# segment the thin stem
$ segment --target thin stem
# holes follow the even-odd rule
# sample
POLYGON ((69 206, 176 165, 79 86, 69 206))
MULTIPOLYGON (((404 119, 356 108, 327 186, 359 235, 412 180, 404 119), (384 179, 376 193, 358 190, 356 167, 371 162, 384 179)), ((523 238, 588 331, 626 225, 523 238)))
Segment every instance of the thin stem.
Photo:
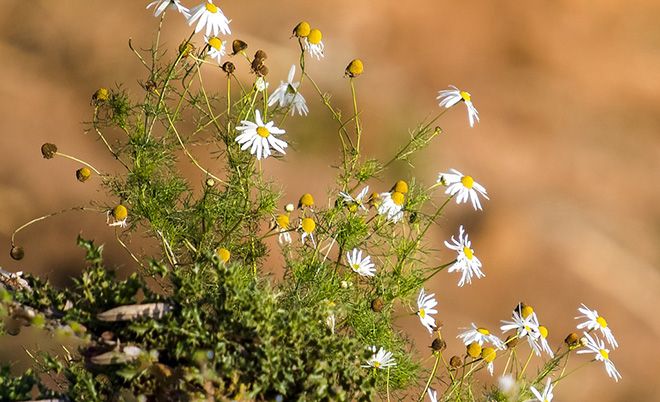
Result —
POLYGON ((55 212, 47 214, 31 220, 22 225, 13 232, 11 236, 11 243, 13 247, 15 244, 15 236, 22 230, 31 225, 35 223, 49 218, 63 213, 74 211, 83 211, 102 212, 100 210, 84 207, 72 207, 55 212))
POLYGON ((75 161, 80 163, 92 169, 97 175, 102 176, 104 175, 98 170, 90 164, 82 160, 72 156, 57 151, 56 153, 55 151, 55 155, 61 156, 75 161))
POLYGON ((530 353, 522 369, 518 375, 518 380, 522 379, 522 377, 528 366, 530 362, 534 352, 533 350, 530 350, 530 353))
POLYGON ((423 390, 422 391, 418 399, 418 402, 420 402, 423 400, 426 393, 429 388, 437 370, 442 354, 441 352, 437 352, 435 362, 430 375, 423 390))

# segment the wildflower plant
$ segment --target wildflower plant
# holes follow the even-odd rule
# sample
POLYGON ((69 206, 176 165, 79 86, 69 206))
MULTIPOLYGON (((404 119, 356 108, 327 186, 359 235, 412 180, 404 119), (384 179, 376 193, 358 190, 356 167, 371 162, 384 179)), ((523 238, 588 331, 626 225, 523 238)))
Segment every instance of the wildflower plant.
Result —
POLYGON ((76 342, 64 357, 30 350, 36 368, 14 377, 4 366, 0 371, 0 400, 20 400, 35 396, 85 400, 317 400, 428 399, 441 401, 551 399, 555 385, 565 376, 569 355, 592 353, 614 380, 621 378, 596 330, 614 347, 618 346, 605 320, 582 304, 577 329, 586 331, 569 335, 562 346, 549 346, 548 333, 531 306, 519 303, 501 327, 507 340, 473 323, 463 330, 442 327, 444 297, 430 289, 429 280, 445 270, 461 272, 458 287, 484 277, 489 265, 477 259, 463 226, 446 246, 458 254, 441 263, 426 238, 453 199, 458 204, 470 202, 476 214, 483 209, 480 199, 488 199, 485 187, 453 168, 439 175, 437 182, 427 186, 412 178, 401 178, 388 189, 379 181, 394 162, 407 160, 441 134, 438 119, 460 102, 467 106, 470 127, 480 118, 469 93, 454 88, 440 91, 438 114, 413 128, 408 139, 391 158, 383 161, 364 155, 363 144, 372 138, 359 119, 358 80, 365 70, 360 58, 350 61, 343 74, 353 103, 349 113, 342 112, 313 78, 307 60, 324 63, 324 51, 338 51, 342 46, 325 46, 320 29, 304 21, 293 27, 292 42, 297 42, 299 60, 288 60, 260 49, 252 53, 245 41, 229 38, 231 21, 212 0, 187 8, 179 1, 153 1, 146 6, 160 21, 151 47, 145 52, 130 43, 132 53, 148 72, 142 81, 143 93, 130 94, 121 87, 99 89, 92 95, 89 130, 116 161, 121 173, 108 174, 46 142, 42 148, 44 159, 65 158, 77 162, 76 179, 85 185, 98 185, 106 191, 107 199, 45 215, 17 228, 12 237, 11 257, 20 261, 25 252, 16 235, 33 224, 59 213, 91 213, 99 216, 133 260, 133 272, 123 281, 103 261, 103 246, 81 237, 77 240, 85 255, 85 268, 70 288, 58 289, 29 273, 0 271, 0 311, 3 334, 17 335, 25 325, 44 329, 59 342, 76 342), (288 120, 324 111, 334 119, 338 150, 335 186, 320 203, 309 192, 300 196, 297 208, 280 184, 265 179, 269 164, 287 156, 288 142, 297 135, 286 128, 288 120), (395 321, 401 308, 419 317, 417 330, 430 337, 433 368, 423 370, 418 351, 395 321), (184 24, 186 18, 192 32, 175 48, 159 43, 160 31, 172 24, 184 24), (267 61, 291 67, 286 81, 269 93, 267 61), (507 380, 507 389, 480 386, 475 373, 500 371, 507 380), (265 266, 269 254, 281 255, 284 279, 273 283, 265 266), (147 237, 161 250, 146 256, 130 247, 133 236, 147 237), (529 362, 547 351, 537 374, 528 370, 529 362), (186 177, 176 166, 183 161, 195 167, 195 174, 186 177), (461 355, 445 356, 449 340, 466 352, 461 355), (305 99, 320 98, 322 107, 316 110, 305 99), (215 161, 205 166, 199 162, 203 153, 215 161), (109 141, 109 132, 122 133, 118 140, 109 141), (519 339, 528 338, 529 352, 519 339), (221 78, 225 87, 214 93, 221 78))

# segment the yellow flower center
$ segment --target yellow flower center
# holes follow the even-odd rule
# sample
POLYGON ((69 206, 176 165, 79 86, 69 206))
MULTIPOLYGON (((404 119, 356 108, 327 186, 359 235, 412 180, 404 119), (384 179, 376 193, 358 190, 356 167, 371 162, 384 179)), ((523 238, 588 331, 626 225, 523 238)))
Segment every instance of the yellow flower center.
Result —
POLYGON ((477 328, 477 330, 475 330, 481 334, 485 335, 489 335, 490 334, 489 330, 488 330, 484 328, 477 328))
POLYGON ((484 360, 486 363, 490 363, 495 360, 496 356, 496 350, 491 347, 487 347, 482 349, 481 355, 484 360))
POLYGON ((360 268, 360 264, 356 263, 352 264, 351 263, 351 268, 355 271, 356 271, 360 268))
POLYGON ((538 328, 539 332, 544 339, 548 337, 549 332, 547 328, 548 327, 543 326, 539 326, 538 328))
POLYGON ((312 218, 304 218, 302 221, 301 225, 304 232, 308 233, 312 233, 314 230, 316 226, 316 224, 312 218))
POLYGON ((208 44, 214 48, 219 51, 222 49, 223 45, 223 41, 216 37, 213 37, 208 40, 208 44))
POLYGON ((469 248, 464 246, 463 251, 464 254, 468 260, 472 260, 473 258, 473 251, 469 248))
POLYGON ((299 201, 299 206, 308 207, 309 207, 313 206, 314 202, 314 199, 312 195, 308 193, 307 193, 303 195, 302 196, 299 201))
POLYGON ((211 13, 217 13, 219 8, 212 3, 207 2, 205 6, 206 10, 211 13))
POLYGON ((308 42, 313 45, 316 45, 320 43, 322 39, 322 34, 320 30, 316 29, 311 29, 308 35, 307 36, 308 42))
POLYGON ((607 321, 603 317, 599 316, 596 320, 597 322, 602 328, 606 328, 608 324, 607 325, 607 321))
POLYGON ((398 206, 402 206, 405 198, 403 193, 396 191, 394 191, 391 196, 392 201, 398 206))
POLYGON ((461 181, 462 185, 468 189, 470 189, 472 188, 474 183, 474 179, 470 176, 466 176, 468 175, 461 177, 461 181))
POLYGON ((422 318, 424 318, 426 314, 425 311, 425 309, 421 308, 419 310, 419 316, 422 318))
POLYGON ((283 229, 287 229, 289 227, 290 221, 289 216, 288 216, 284 214, 280 214, 276 219, 276 222, 279 228, 283 229))
POLYGON ((468 92, 464 91, 460 91, 460 95, 463 100, 466 101, 471 101, 471 96, 468 92))
POLYGON ((311 28, 310 24, 305 21, 301 21, 294 29, 294 35, 298 37, 306 37, 310 34, 311 28))
POLYGON ((115 219, 119 221, 123 220, 127 218, 128 212, 126 207, 120 204, 121 205, 118 205, 113 209, 112 214, 115 219))
POLYGON ((530 316, 534 313, 533 307, 525 305, 521 310, 521 314, 523 318, 526 318, 530 316))
POLYGON ((222 261, 225 263, 229 261, 231 255, 230 251, 225 248, 218 248, 217 250, 217 254, 221 261, 222 261))
POLYGON ((358 76, 362 74, 364 69, 363 64, 363 62, 359 59, 353 59, 349 64, 346 69, 346 74, 350 76, 350 77, 354 77, 358 76))
POLYGON ((606 360, 609 360, 609 355, 608 351, 604 349, 600 349, 599 352, 602 357, 606 360))
POLYGON ((266 127, 262 126, 258 126, 256 130, 257 133, 260 137, 267 138, 270 134, 269 130, 266 127))
POLYGON ((407 182, 403 181, 404 180, 401 180, 397 181, 394 187, 394 191, 399 192, 404 194, 408 193, 408 189, 409 190, 407 182))
POLYGON ((477 342, 473 342, 467 346, 467 354, 471 357, 476 359, 476 358, 480 356, 482 349, 481 345, 477 342))
POLYGON ((373 367, 375 368, 379 368, 381 365, 382 364, 378 361, 374 361, 373 363, 373 367))

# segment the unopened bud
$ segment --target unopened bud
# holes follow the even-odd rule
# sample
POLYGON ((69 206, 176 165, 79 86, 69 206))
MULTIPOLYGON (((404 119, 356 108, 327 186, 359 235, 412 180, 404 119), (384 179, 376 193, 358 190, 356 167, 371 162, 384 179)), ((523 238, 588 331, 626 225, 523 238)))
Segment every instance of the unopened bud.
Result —
POLYGON ((87 181, 91 176, 91 171, 88 167, 84 167, 79 169, 76 171, 76 177, 78 181, 83 182, 87 181))
POLYGON ((362 61, 359 59, 353 59, 346 68, 345 71, 345 75, 346 75, 352 78, 356 77, 362 74, 364 69, 362 61))
POLYGON ((10 254, 11 258, 18 261, 23 259, 25 254, 23 247, 13 245, 10 251, 10 254))
POLYGON ((303 21, 296 25, 296 26, 293 31, 293 35, 300 38, 308 36, 311 30, 311 27, 309 23, 305 21, 303 21))
POLYGON ((247 49, 248 47, 247 43, 241 40, 235 39, 232 43, 232 51, 233 51, 232 55, 235 55, 247 49))
POLYGON ((578 334, 574 332, 573 332, 569 334, 568 335, 564 341, 569 347, 577 346, 580 342, 580 338, 578 334))

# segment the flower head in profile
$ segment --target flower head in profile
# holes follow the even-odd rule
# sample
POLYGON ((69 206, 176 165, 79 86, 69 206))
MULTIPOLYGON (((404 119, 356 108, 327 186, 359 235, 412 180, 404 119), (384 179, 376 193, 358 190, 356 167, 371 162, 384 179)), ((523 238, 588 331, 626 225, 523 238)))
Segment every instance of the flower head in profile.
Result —
POLYGON ((423 287, 418 295, 417 302, 418 309, 417 314, 423 326, 430 332, 431 334, 436 327, 435 319, 431 314, 437 314, 437 310, 435 308, 437 302, 435 299, 435 294, 426 294, 426 293, 423 287))
POLYGON ((494 368, 494 361, 497 355, 497 352, 495 348, 491 347, 486 347, 482 349, 481 353, 481 357, 486 364, 486 367, 491 376, 493 376, 494 368))
POLYGON ((293 82, 295 76, 296 66, 292 65, 289 72, 287 82, 281 82, 280 84, 271 95, 269 99, 268 106, 272 106, 276 104, 281 108, 291 108, 291 116, 296 112, 300 115, 308 115, 308 108, 305 100, 301 93, 297 90, 301 82, 293 82))
POLYGON ((470 93, 461 90, 450 84, 450 90, 440 90, 437 98, 439 102, 440 107, 450 108, 462 100, 465 104, 467 109, 470 126, 473 127, 475 122, 479 122, 479 117, 478 112, 472 102, 470 93))
POLYGON ((542 402, 551 402, 553 398, 553 387, 551 378, 548 378, 544 389, 542 393, 538 391, 535 387, 531 386, 530 390, 535 397, 537 401, 542 402))
POLYGON ((348 192, 340 192, 339 194, 342 198, 344 202, 350 206, 353 205, 357 206, 364 211, 367 211, 365 204, 366 199, 369 192, 369 186, 365 186, 358 194, 356 197, 352 197, 348 192))
POLYGON ((220 33, 227 35, 231 33, 229 26, 230 20, 223 14, 222 10, 213 3, 213 0, 207 0, 207 1, 193 8, 190 12, 191 14, 188 20, 190 26, 197 22, 195 29, 196 34, 206 27, 205 35, 210 36, 212 32, 215 37, 220 33))
POLYGON ((190 14, 189 9, 182 5, 180 0, 157 0, 148 4, 146 8, 147 9, 154 7, 154 16, 158 17, 161 14, 169 7, 175 9, 180 13, 186 18, 189 18, 190 14))
POLYGON ((472 277, 481 278, 485 276, 481 269, 482 264, 478 258, 474 255, 474 251, 471 247, 471 242, 468 238, 468 234, 464 230, 462 224, 459 228, 459 233, 458 240, 451 236, 451 243, 446 241, 444 242, 446 247, 457 252, 456 262, 449 268, 448 272, 461 272, 462 274, 461 278, 458 283, 458 286, 462 287, 465 283, 471 284, 472 277))
POLYGON ((255 110, 255 121, 243 120, 236 130, 241 133, 235 139, 241 146, 241 150, 250 149, 250 153, 254 155, 259 159, 266 158, 271 155, 270 147, 285 155, 284 149, 288 146, 286 142, 275 137, 277 135, 285 133, 285 130, 275 127, 272 121, 264 124, 259 110, 255 110))
POLYGON ((111 210, 107 212, 107 224, 112 227, 117 226, 124 228, 127 226, 128 210, 123 204, 119 204, 111 210))
POLYGON ((466 330, 457 336, 457 338, 461 339, 466 346, 474 343, 478 343, 481 347, 485 343, 489 343, 493 345, 499 349, 504 349, 505 346, 503 341, 495 335, 491 334, 489 330, 485 328, 481 327, 477 327, 474 323, 471 323, 471 328, 466 329, 466 330))
POLYGON ((312 57, 314 57, 319 60, 324 56, 324 45, 322 39, 322 32, 318 29, 315 28, 310 30, 309 34, 304 38, 303 43, 304 49, 308 51, 312 57))
POLYGON ((386 215, 388 221, 395 223, 399 222, 403 217, 403 207, 405 200, 405 196, 402 192, 395 191, 391 192, 379 193, 380 202, 378 209, 378 215, 386 215))
POLYGON ((309 218, 303 218, 301 221, 300 227, 302 231, 301 241, 304 246, 306 238, 309 238, 314 246, 316 246, 315 240, 313 234, 316 227, 316 223, 313 219, 308 217, 309 218))
POLYGON ((216 60, 220 65, 221 59, 225 54, 225 42, 219 38, 215 36, 210 37, 206 36, 204 38, 208 46, 207 54, 212 58, 216 60))
POLYGON ((617 383, 621 376, 614 364, 609 358, 609 349, 605 349, 605 342, 597 337, 591 337, 591 335, 585 332, 583 340, 583 344, 586 349, 578 350, 577 353, 580 354, 594 353, 594 359, 598 361, 602 361, 608 376, 615 380, 617 383))
POLYGON ((290 244, 292 241, 290 233, 290 219, 288 214, 279 214, 275 219, 275 228, 279 233, 278 238, 278 242, 282 245, 286 244, 290 244))
POLYGON ((604 317, 600 316, 596 310, 589 309, 586 305, 582 304, 582 306, 577 310, 583 314, 574 319, 585 319, 587 320, 577 325, 577 329, 599 330, 608 342, 613 348, 617 348, 618 344, 611 330, 608 326, 608 324, 604 317))
POLYGON ((502 320, 503 325, 499 328, 504 332, 515 330, 517 338, 521 339, 527 336, 533 336, 538 333, 539 323, 536 314, 530 306, 524 305, 522 303, 514 309, 512 316, 512 321, 508 321, 502 320))
POLYGON ((537 356, 540 356, 542 351, 546 352, 550 357, 554 357, 554 353, 551 348, 547 340, 547 338, 549 333, 548 328, 540 324, 535 332, 534 330, 527 339, 530 346, 537 356))
POLYGON ((355 248, 350 252, 348 252, 346 256, 349 267, 356 273, 362 276, 370 277, 374 276, 376 271, 375 264, 371 262, 371 258, 368 254, 363 259, 363 254, 362 250, 355 248))
POLYGON ((440 173, 437 182, 447 187, 445 194, 449 194, 451 197, 457 195, 456 200, 457 204, 466 203, 470 199, 475 210, 482 210, 481 204, 479 198, 479 194, 486 199, 489 199, 485 188, 474 180, 472 176, 464 175, 455 169, 450 169, 450 172, 446 173, 440 173))
POLYGON ((369 367, 377 369, 387 369, 385 368, 396 366, 396 362, 391 352, 387 351, 381 347, 376 352, 376 346, 371 346, 370 349, 372 352, 372 357, 367 360, 366 364, 362 365, 362 367, 369 367))

